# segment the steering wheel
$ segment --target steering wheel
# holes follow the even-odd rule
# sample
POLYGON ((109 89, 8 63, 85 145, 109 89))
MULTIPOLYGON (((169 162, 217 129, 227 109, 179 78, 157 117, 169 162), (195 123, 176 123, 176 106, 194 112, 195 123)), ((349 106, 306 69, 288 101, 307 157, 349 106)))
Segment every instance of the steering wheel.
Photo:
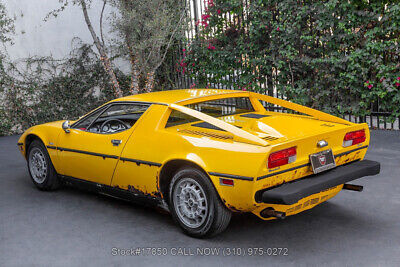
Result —
POLYGON ((129 126, 124 122, 118 119, 108 119, 110 120, 106 120, 100 127, 100 131, 103 132, 107 132, 107 133, 111 132, 115 132, 129 129, 129 126), (119 124, 117 129, 113 129, 111 123, 112 121, 116 121, 119 124), (110 125, 107 130, 102 129, 108 124, 110 124, 110 125))

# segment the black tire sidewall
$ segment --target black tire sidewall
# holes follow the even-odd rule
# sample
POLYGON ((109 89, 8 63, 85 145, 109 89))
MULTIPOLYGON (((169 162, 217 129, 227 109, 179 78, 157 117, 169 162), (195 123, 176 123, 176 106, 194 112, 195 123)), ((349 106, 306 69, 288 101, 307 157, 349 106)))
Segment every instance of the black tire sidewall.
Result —
POLYGON ((35 185, 35 186, 41 190, 46 190, 53 189, 55 181, 54 179, 57 179, 55 171, 48 153, 47 150, 41 141, 37 140, 34 140, 29 146, 27 155, 27 159, 28 171, 32 181, 35 185), (37 183, 33 178, 31 172, 29 159, 31 151, 35 148, 36 148, 40 149, 45 157, 47 165, 47 171, 45 180, 41 183, 37 183))
POLYGON ((200 171, 196 169, 192 168, 185 168, 178 171, 174 176, 170 184, 169 197, 170 210, 173 218, 181 227, 185 233, 191 236, 196 237, 201 237, 206 236, 212 227, 215 219, 215 201, 217 201, 216 196, 215 190, 213 186, 206 175, 200 171), (208 212, 206 220, 203 224, 196 228, 191 228, 185 225, 179 218, 175 210, 175 208, 172 195, 176 185, 182 178, 190 178, 196 181, 202 188, 205 194, 207 200, 208 206, 208 212))

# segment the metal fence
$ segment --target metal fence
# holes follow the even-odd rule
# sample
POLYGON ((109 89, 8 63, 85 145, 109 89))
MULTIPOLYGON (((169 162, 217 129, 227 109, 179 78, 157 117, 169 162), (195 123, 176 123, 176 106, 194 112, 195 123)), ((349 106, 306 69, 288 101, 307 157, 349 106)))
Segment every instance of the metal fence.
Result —
MULTIPOLYGON (((377 129, 400 130, 400 117, 394 119, 390 119, 391 115, 390 111, 381 109, 379 101, 371 104, 371 111, 370 115, 362 116, 355 116, 351 114, 346 114, 341 117, 352 122, 359 123, 365 122, 373 129, 377 129)), ((189 14, 189 29, 186 33, 187 38, 190 40, 194 39, 199 32, 199 27, 198 22, 201 20, 202 16, 205 12, 207 3, 206 0, 185 0, 189 14)), ((176 88, 191 88, 194 83, 196 83, 194 78, 178 72, 174 72, 173 78, 176 88)), ((230 14, 221 14, 227 19, 225 20, 234 23, 241 23, 246 24, 248 5, 250 0, 241 0, 244 6, 242 14, 237 17, 234 17, 230 14)), ((286 99, 287 98, 275 89, 277 88, 272 88, 266 84, 258 84, 259 87, 263 89, 264 94, 278 98, 286 99)), ((179 52, 175 54, 171 59, 174 65, 182 60, 182 54, 180 51, 187 46, 181 43, 178 48, 179 52)), ((232 84, 237 80, 240 79, 240 67, 239 65, 237 71, 224 78, 232 84)), ((210 88, 225 89, 234 89, 230 86, 217 83, 210 83, 210 88)), ((280 112, 287 112, 275 106, 273 110, 280 112)))

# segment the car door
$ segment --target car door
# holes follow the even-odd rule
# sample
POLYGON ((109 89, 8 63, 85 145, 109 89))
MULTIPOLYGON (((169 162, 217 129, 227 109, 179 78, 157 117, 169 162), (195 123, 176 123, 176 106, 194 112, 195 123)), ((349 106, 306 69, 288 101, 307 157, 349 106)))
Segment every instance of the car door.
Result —
POLYGON ((142 120, 129 139, 121 155, 113 176, 111 186, 129 190, 136 194, 143 194, 147 196, 157 196, 159 191, 158 186, 158 175, 163 162, 166 156, 174 152, 170 150, 173 145, 170 141, 175 139, 167 139, 164 132, 156 130, 162 123, 161 119, 168 110, 168 106, 154 104, 149 109, 143 121, 142 120))
POLYGON ((116 165, 122 150, 133 130, 136 122, 147 109, 150 105, 138 103, 120 103, 116 102, 99 109, 91 113, 77 122, 73 124, 69 132, 62 132, 59 137, 57 148, 58 154, 61 164, 61 174, 67 176, 97 183, 109 185, 116 165))

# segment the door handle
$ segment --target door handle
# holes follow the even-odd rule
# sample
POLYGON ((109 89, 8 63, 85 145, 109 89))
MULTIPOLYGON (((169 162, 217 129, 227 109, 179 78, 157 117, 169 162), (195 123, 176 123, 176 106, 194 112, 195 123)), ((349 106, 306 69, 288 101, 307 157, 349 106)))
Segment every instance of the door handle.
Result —
POLYGON ((119 146, 122 142, 122 140, 114 139, 112 139, 111 142, 113 145, 114 146, 119 146))

